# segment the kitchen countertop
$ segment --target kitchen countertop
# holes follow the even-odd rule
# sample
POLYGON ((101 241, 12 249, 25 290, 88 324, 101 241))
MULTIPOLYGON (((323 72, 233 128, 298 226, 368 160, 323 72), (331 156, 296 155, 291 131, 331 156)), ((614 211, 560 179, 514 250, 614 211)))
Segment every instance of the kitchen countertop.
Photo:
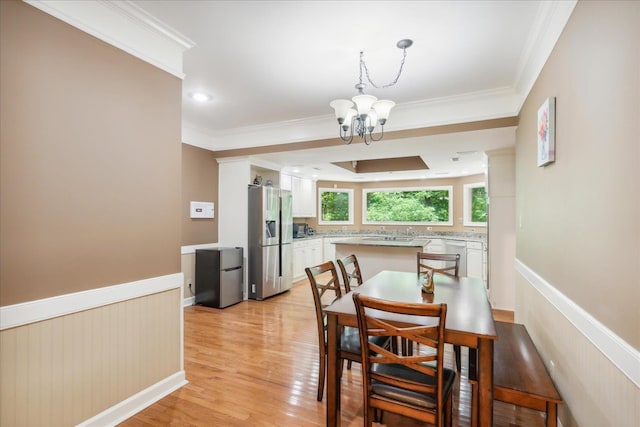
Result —
POLYGON ((427 239, 409 237, 387 236, 381 237, 377 237, 364 237, 346 238, 343 240, 332 242, 336 245, 350 245, 373 246, 398 247, 417 247, 421 248, 427 245, 431 240, 427 239))
MULTIPOLYGON (((321 232, 316 234, 302 237, 298 237, 293 239, 294 242, 321 238, 340 239, 370 239, 379 241, 388 238, 397 237, 395 238, 407 239, 406 234, 382 234, 371 232, 373 233, 331 233, 321 232)), ((486 243, 486 235, 479 233, 468 233, 446 232, 448 233, 428 234, 414 234, 409 236, 409 239, 416 240, 454 240, 486 243)))

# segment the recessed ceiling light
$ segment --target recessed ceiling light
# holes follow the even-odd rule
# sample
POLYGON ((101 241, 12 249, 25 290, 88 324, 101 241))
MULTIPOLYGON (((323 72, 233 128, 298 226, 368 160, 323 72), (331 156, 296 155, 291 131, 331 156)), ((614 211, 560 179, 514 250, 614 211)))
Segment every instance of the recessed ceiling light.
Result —
POLYGON ((205 93, 200 92, 190 93, 190 97, 195 100, 199 102, 206 102, 211 100, 212 98, 213 97, 205 93))
POLYGON ((299 173, 300 171, 300 169, 298 168, 294 168, 292 171, 295 173, 299 173))

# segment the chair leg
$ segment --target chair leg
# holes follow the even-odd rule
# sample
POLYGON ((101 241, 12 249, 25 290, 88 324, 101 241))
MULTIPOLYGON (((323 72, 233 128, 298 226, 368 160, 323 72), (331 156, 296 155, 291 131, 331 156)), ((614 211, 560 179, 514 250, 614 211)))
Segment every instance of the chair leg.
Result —
POLYGON ((319 374, 318 383, 317 400, 322 402, 325 381, 326 365, 327 361, 326 359, 326 355, 321 355, 319 359, 319 374))
POLYGON ((363 425, 366 427, 372 427, 372 426, 374 419, 374 409, 367 405, 366 404, 363 412, 363 416, 364 420, 363 421, 363 425))
POLYGON ((353 361, 349 360, 347 362, 347 369, 350 370, 351 370, 352 366, 352 362, 353 361))
POLYGON ((476 427, 478 422, 478 385, 476 381, 472 380, 470 381, 471 387, 471 427, 476 427))
POLYGON ((399 354, 398 351, 398 342, 396 337, 392 337, 390 341, 390 350, 395 354, 399 354))
POLYGON ((450 392, 449 397, 445 405, 445 418, 444 416, 445 425, 449 427, 452 427, 453 413, 452 414, 453 402, 453 394, 451 393, 450 392))
POLYGON ((413 354, 413 341, 408 340, 402 337, 401 342, 401 347, 402 355, 408 356, 412 356, 413 354))
POLYGON ((461 370, 461 347, 458 345, 454 345, 455 361, 456 365, 456 369, 459 373, 461 370))

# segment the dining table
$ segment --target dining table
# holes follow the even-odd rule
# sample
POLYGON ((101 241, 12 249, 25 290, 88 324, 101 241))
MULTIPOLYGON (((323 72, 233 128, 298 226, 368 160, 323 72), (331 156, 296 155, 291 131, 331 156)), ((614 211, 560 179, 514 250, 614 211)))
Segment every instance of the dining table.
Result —
POLYGON ((469 377, 477 381, 478 399, 477 419, 479 426, 491 426, 493 422, 493 342, 498 338, 490 305, 484 283, 481 279, 468 277, 456 277, 438 273, 434 274, 434 293, 426 293, 422 291, 421 279, 416 272, 405 272, 384 270, 367 280, 363 284, 335 301, 324 310, 327 316, 327 380, 326 425, 332 427, 341 425, 341 381, 340 334, 343 326, 357 327, 357 319, 352 294, 357 293, 375 298, 406 303, 447 303, 447 312, 444 342, 469 348, 469 377))

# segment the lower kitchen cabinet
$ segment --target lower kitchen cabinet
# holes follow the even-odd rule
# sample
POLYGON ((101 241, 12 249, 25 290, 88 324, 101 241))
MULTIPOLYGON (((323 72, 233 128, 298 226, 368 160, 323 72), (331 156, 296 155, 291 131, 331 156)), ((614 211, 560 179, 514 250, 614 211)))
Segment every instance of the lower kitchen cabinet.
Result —
POLYGON ((486 245, 481 242, 467 242, 466 248, 467 262, 467 276, 472 277, 484 279, 486 287, 486 245))
MULTIPOLYGON (((444 254, 445 252, 443 241, 440 239, 431 239, 427 246, 424 247, 423 252, 427 253, 440 254, 444 254)), ((430 261, 428 264, 435 268, 441 268, 445 267, 445 262, 441 261, 430 261)))
POLYGON ((305 269, 307 267, 311 267, 323 263, 323 240, 320 236, 319 238, 315 238, 299 240, 294 240, 293 245, 293 280, 296 281, 306 278, 305 269))
POLYGON ((332 237, 334 238, 325 237, 324 239, 323 258, 323 262, 333 261, 336 265, 337 269, 336 256, 336 247, 333 242, 339 241, 345 239, 345 237, 332 237))

